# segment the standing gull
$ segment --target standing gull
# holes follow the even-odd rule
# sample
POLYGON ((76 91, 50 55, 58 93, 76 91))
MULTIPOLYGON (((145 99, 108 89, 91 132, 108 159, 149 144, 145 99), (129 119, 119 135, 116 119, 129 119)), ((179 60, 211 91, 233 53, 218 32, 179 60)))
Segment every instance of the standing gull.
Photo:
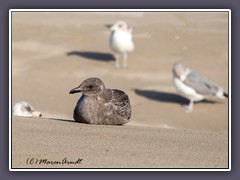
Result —
POLYGON ((104 83, 98 78, 92 77, 94 78, 89 78, 83 81, 81 85, 73 89, 68 93, 72 94, 80 92, 83 94, 78 101, 74 110, 73 117, 75 121, 83 123, 94 124, 117 125, 127 124, 130 120, 131 114, 131 108, 130 101, 127 95, 122 91, 115 89, 106 89, 104 83))
POLYGON ((118 69, 120 67, 119 58, 119 54, 123 54, 123 67, 127 67, 127 63, 128 53, 133 51, 134 49, 134 44, 132 38, 132 29, 128 27, 127 23, 124 21, 117 21, 117 22, 113 24, 110 28, 111 32, 110 39, 110 48, 114 51, 115 55, 116 62, 115 65, 118 69))
POLYGON ((187 112, 191 112, 193 109, 193 103, 204 99, 209 96, 216 96, 216 97, 224 99, 224 98, 228 98, 228 94, 225 93, 222 88, 210 80, 208 78, 201 75, 184 66, 183 64, 179 63, 175 63, 173 66, 173 83, 176 89, 180 95, 190 100, 190 102, 188 106, 184 106, 184 110, 187 112))
POLYGON ((24 101, 19 102, 15 103, 15 104, 12 109, 12 113, 14 116, 18 116, 33 117, 41 117, 42 115, 41 113, 37 111, 28 103, 24 101))

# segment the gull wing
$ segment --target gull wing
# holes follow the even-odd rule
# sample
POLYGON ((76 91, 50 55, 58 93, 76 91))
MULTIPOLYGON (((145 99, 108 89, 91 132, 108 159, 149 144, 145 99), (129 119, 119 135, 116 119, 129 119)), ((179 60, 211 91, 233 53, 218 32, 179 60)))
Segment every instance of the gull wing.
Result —
POLYGON ((197 93, 208 96, 215 95, 216 95, 219 90, 220 89, 218 85, 217 85, 206 77, 203 76, 196 72, 192 71, 186 76, 186 79, 182 82, 184 83, 188 86, 194 89, 197 93))
POLYGON ((131 107, 129 98, 123 91, 115 89, 111 89, 112 95, 112 99, 110 101, 111 104, 113 104, 115 111, 116 109, 117 114, 118 114, 122 117, 128 119, 130 119, 131 115, 131 107))

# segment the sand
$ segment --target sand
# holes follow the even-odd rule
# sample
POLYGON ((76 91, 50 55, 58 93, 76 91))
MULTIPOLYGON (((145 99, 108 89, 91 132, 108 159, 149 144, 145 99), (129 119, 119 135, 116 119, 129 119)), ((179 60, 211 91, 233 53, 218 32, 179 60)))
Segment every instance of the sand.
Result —
POLYGON ((59 119, 19 118, 13 117, 13 137, 12 141, 13 155, 13 167, 16 168, 81 168, 226 168, 228 165, 228 147, 226 134, 187 130, 182 130, 148 127, 130 126, 132 125, 116 126, 92 125, 83 124, 59 119), (61 162, 66 158, 70 161, 76 162, 78 159, 82 159, 79 164, 56 164, 57 161, 61 162), (47 159, 46 163, 39 161, 47 159))
POLYGON ((28 102, 37 110, 43 113, 43 118, 26 118, 14 117, 12 127, 12 165, 19 168, 28 167, 57 167, 61 165, 51 164, 30 165, 26 164, 28 158, 43 158, 51 160, 60 161, 65 157, 73 161, 82 158, 81 164, 69 165, 63 167, 122 167, 192 168, 228 168, 228 100, 212 98, 205 102, 195 103, 193 113, 185 113, 180 104, 188 102, 177 94, 172 84, 172 65, 180 59, 187 66, 207 76, 228 91, 228 18, 227 13, 182 13, 178 12, 152 13, 88 13, 12 12, 12 103, 23 100, 28 102), (68 95, 69 91, 78 85, 85 79, 94 76, 101 78, 107 87, 121 89, 129 95, 132 106, 132 121, 124 126, 100 126, 80 124, 72 122, 72 113, 80 94, 68 95), (128 68, 124 69, 116 69, 114 60, 108 43, 109 31, 106 26, 120 19, 125 20, 133 27, 134 41, 137 49, 129 55, 128 68))

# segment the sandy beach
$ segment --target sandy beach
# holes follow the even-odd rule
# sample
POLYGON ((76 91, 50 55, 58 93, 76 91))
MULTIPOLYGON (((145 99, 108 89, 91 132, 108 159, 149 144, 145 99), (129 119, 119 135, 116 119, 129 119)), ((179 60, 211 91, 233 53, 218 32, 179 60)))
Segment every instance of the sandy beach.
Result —
POLYGON ((12 12, 12 103, 24 100, 28 102, 36 109, 43 114, 43 118, 12 117, 12 168, 54 168, 58 167, 71 168, 184 168, 228 168, 228 99, 210 98, 206 101, 194 104, 194 109, 192 113, 185 113, 182 108, 182 104, 189 102, 178 95, 172 83, 172 65, 178 61, 208 77, 217 83, 228 93, 228 12, 187 12, 141 12, 103 13, 95 12, 91 13, 65 12, 12 12), (124 126, 100 126, 75 123, 72 116, 73 111, 80 94, 69 95, 69 91, 80 84, 84 80, 90 77, 98 77, 102 79, 106 87, 120 89, 128 94, 132 105, 132 121, 124 126), (136 47, 135 51, 129 54, 128 68, 116 69, 113 54, 109 46, 109 38, 110 32, 107 26, 118 20, 125 20, 133 29, 133 37, 136 47), (80 163, 72 164, 38 164, 37 160, 62 161, 65 157, 70 161, 76 161, 80 158, 80 163))
POLYGON ((13 117, 13 156, 13 168, 107 168, 198 168, 226 168, 228 165, 228 153, 227 134, 223 133, 206 132, 189 130, 181 130, 134 126, 130 125, 118 126, 90 125, 84 124, 58 119, 48 119, 13 117), (79 164, 56 164, 57 160, 61 162, 66 158, 70 161, 76 162, 78 159, 82 159, 79 164))

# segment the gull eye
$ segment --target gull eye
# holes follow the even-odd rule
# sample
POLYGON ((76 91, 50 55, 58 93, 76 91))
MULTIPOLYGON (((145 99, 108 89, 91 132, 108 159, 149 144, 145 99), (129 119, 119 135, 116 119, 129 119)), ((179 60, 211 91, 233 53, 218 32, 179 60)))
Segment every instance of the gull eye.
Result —
POLYGON ((24 108, 26 108, 26 110, 30 112, 31 110, 30 106, 28 105, 24 108))
POLYGON ((89 89, 93 89, 93 85, 89 85, 88 87, 89 89))

